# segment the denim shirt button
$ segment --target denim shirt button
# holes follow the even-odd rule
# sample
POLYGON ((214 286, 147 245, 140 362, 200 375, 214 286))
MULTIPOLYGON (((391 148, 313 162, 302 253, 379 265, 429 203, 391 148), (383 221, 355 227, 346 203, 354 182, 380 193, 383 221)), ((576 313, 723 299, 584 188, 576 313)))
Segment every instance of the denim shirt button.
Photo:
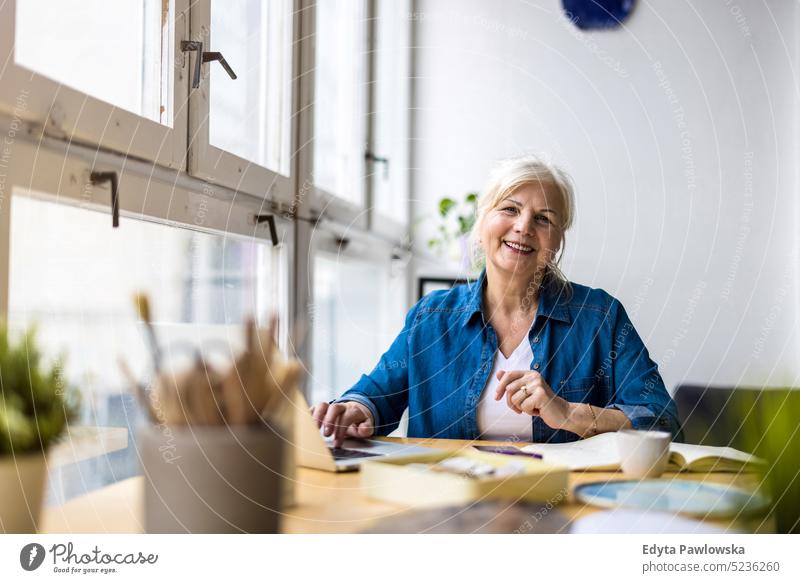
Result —
POLYGON ((538 343, 540 341, 540 337, 539 336, 535 336, 537 337, 534 337, 533 341, 534 343, 538 343))
POLYGON ((539 363, 535 363, 533 367, 534 369, 538 370, 540 367, 539 363))

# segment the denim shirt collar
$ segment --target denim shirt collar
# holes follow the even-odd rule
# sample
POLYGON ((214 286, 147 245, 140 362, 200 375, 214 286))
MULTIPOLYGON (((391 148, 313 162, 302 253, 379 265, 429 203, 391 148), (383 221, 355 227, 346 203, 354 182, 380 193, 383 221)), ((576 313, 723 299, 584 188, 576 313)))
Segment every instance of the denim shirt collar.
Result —
MULTIPOLYGON (((547 280, 540 290, 539 301, 536 318, 544 317, 568 323, 571 321, 570 314, 567 308, 565 294, 555 285, 547 280)), ((484 268, 479 276, 478 280, 468 285, 467 298, 464 316, 462 320, 462 326, 466 326, 477 313, 482 316, 485 325, 486 320, 483 316, 483 291, 486 284, 486 269, 484 268)))

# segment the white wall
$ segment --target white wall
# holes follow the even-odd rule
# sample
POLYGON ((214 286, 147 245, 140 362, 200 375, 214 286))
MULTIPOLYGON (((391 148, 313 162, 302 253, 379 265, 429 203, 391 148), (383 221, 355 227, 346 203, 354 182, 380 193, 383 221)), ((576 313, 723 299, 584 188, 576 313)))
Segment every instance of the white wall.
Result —
MULTIPOLYGON (((459 195, 482 186, 495 159, 531 152, 547 154, 571 173, 577 186, 578 222, 569 234, 565 270, 573 281, 605 289, 623 301, 661 369, 668 387, 684 382, 769 385, 800 384, 800 341, 798 327, 798 213, 796 163, 798 159, 798 6, 790 0, 751 1, 735 0, 643 0, 622 29, 582 34, 563 16, 560 0, 419 0, 414 15, 417 41, 412 196, 417 200, 418 217, 432 215, 435 202, 442 195, 459 195)), ((417 231, 417 245, 425 245, 432 222, 428 220, 417 231)))

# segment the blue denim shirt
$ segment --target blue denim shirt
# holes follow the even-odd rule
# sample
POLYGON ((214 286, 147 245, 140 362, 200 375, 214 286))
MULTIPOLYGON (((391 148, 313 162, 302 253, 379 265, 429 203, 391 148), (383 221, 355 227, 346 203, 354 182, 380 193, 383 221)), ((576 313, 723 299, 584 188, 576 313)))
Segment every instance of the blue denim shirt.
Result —
MULTIPOLYGON (((338 400, 358 401, 370 409, 375 420, 377 435, 385 435, 396 429, 405 407, 409 408, 408 436, 462 439, 478 439, 477 406, 492 369, 498 343, 496 332, 488 322, 482 309, 485 271, 477 282, 427 294, 408 313, 404 327, 371 373, 364 376, 338 400)), ((680 438, 677 410, 665 387, 657 368, 619 301, 603 290, 572 284, 572 293, 569 297, 553 285, 542 286, 536 318, 528 335, 534 357, 530 367, 539 371, 556 394, 571 402, 581 402, 623 411, 635 428, 665 430, 680 438)), ((533 442, 565 442, 579 439, 578 434, 550 428, 538 417, 531 417, 533 442)))

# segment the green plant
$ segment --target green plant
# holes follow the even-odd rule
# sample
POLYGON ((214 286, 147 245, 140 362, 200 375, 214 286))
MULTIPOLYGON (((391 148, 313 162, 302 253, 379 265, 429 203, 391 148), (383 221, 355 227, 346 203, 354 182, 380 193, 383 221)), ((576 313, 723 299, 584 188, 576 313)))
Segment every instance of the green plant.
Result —
POLYGON ((477 215, 477 209, 478 193, 470 192, 460 202, 448 197, 441 198, 438 205, 439 224, 437 228, 437 236, 430 239, 427 244, 432 250, 442 251, 452 242, 469 233, 474 225, 477 215))
POLYGON ((63 366, 60 359, 51 365, 45 364, 41 353, 36 343, 36 329, 32 327, 22 334, 15 344, 10 337, 7 324, 0 322, 0 455, 42 451, 59 436, 77 412, 77 394, 67 386, 63 374, 63 366))
POLYGON ((800 416, 800 389, 771 389, 762 391, 757 402, 742 408, 741 415, 742 422, 741 437, 745 448, 766 460, 768 465, 763 477, 763 485, 772 498, 772 511, 778 533, 800 533, 800 527, 800 451, 800 426, 797 421, 800 416))

